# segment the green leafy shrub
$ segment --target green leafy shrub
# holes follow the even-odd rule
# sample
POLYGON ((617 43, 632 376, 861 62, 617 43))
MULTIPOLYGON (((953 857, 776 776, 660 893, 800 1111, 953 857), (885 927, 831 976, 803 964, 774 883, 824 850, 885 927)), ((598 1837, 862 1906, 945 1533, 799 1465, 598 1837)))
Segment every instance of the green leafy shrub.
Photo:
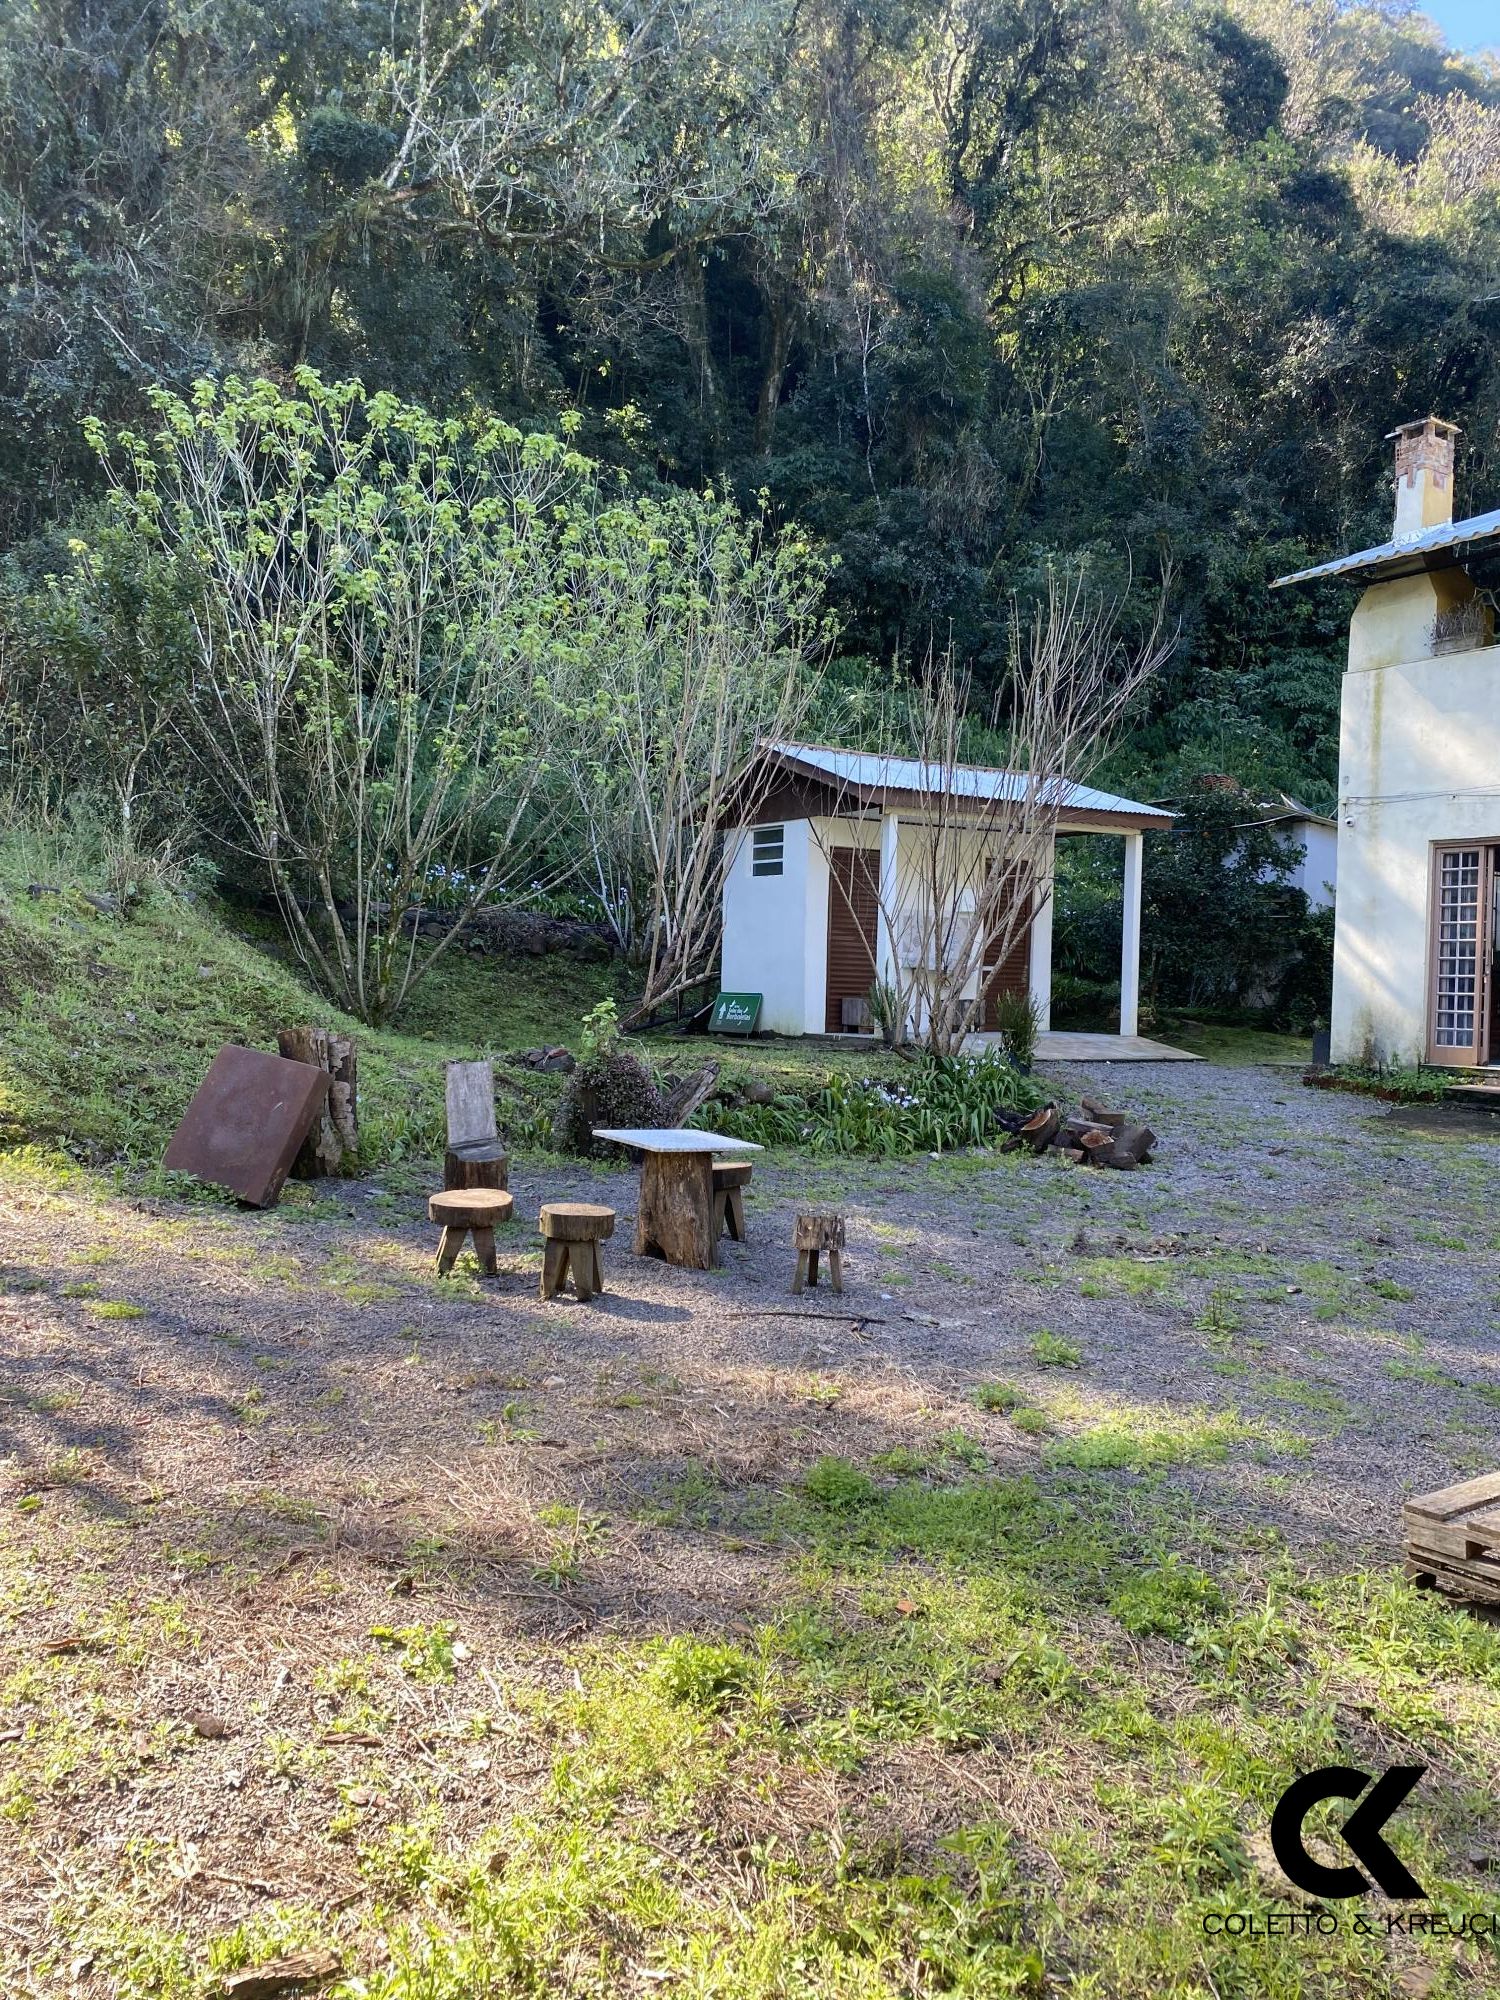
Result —
POLYGON ((732 1645, 681 1637, 663 1643, 654 1666, 659 1686, 673 1703, 711 1714, 718 1713, 747 1691, 754 1676, 754 1664, 740 1649, 732 1645))
POLYGON ((1025 1400, 1021 1391, 1008 1384, 1000 1383, 980 1384, 973 1393, 972 1399, 979 1409, 993 1413, 1008 1414, 1018 1408, 1025 1400))
POLYGON ((700 1117, 715 1128, 763 1145, 802 1145, 816 1152, 892 1157, 988 1144, 1003 1130, 998 1113, 1031 1110, 1043 1101, 1039 1087, 1020 1073, 1001 1050, 991 1048, 978 1055, 940 1058, 925 1054, 914 1061, 907 1078, 834 1076, 806 1098, 782 1094, 769 1105, 714 1106, 700 1117))
POLYGON ((1022 1069, 1029 1070, 1034 1057, 1037 1038, 1041 1030, 1041 1014, 1030 992, 1004 992, 996 996, 993 1007, 996 1030, 1002 1038, 1004 1049, 1022 1069))
POLYGON ((1424 1068, 1416 1065, 1342 1064, 1313 1079, 1325 1088, 1334 1088, 1403 1103, 1437 1102, 1442 1100, 1450 1089, 1464 1080, 1462 1071, 1424 1068))
POLYGON ((807 1474, 803 1483, 803 1491, 809 1499, 830 1511, 848 1512, 869 1504, 877 1497, 877 1491, 869 1476, 846 1459, 831 1455, 820 1458, 807 1474))
POLYGON ((401 1669, 410 1678, 420 1683, 434 1685, 452 1681, 460 1654, 455 1644, 457 1626, 447 1622, 430 1625, 414 1624, 398 1628, 379 1625, 370 1627, 370 1637, 396 1652, 401 1669))
POLYGON ((1182 1639, 1196 1626, 1225 1609, 1223 1593, 1210 1577, 1174 1556, 1168 1558, 1162 1566, 1130 1579, 1110 1601, 1109 1610, 1131 1634, 1138 1637, 1155 1636, 1182 1639))
POLYGON ((620 1036, 617 1002, 607 995, 584 1018, 581 1024, 579 1049, 582 1060, 586 1063, 610 1056, 615 1052, 620 1036))
POLYGON ((637 1128, 662 1124, 664 1102, 653 1072, 642 1059, 627 1050, 615 1047, 580 1062, 565 1083, 552 1119, 552 1140, 560 1151, 582 1155, 603 1155, 609 1151, 608 1142, 596 1142, 591 1135, 595 1126, 637 1128))
POLYGON ((1047 1330, 1040 1330, 1029 1343, 1031 1353, 1038 1366, 1045 1366, 1075 1369, 1082 1366, 1082 1353, 1076 1344, 1047 1330))

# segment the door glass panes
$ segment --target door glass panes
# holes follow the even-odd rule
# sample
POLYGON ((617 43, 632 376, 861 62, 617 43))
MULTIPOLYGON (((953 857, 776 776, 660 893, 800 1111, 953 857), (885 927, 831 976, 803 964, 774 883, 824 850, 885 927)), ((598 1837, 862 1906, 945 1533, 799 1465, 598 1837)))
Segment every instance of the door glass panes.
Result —
POLYGON ((1434 1027, 1435 1046, 1447 1048, 1471 1048, 1475 1041, 1480 972, 1478 957, 1482 849, 1475 847, 1442 851, 1439 856, 1437 966, 1437 982, 1434 1027))

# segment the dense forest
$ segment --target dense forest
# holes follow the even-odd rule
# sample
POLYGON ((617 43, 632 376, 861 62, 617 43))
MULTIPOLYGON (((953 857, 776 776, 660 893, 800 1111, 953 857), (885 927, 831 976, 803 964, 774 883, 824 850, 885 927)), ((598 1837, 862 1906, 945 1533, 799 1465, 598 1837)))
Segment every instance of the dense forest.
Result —
MULTIPOLYGON (((776 715, 832 735, 938 657, 1004 700, 1020 622, 1064 571, 1121 607, 1122 633, 1147 634, 1167 590, 1177 639, 1103 771, 1117 789, 1186 803, 1192 833, 1149 869, 1148 990, 1190 1004, 1241 1004, 1307 920, 1199 782, 1209 773, 1331 806, 1347 592, 1267 592, 1276 573, 1388 533, 1391 425, 1432 409, 1465 428, 1460 507, 1500 493, 1500 67, 1457 57, 1403 0, 747 0, 15 0, 0 26, 0 716, 14 796, 102 794, 218 868, 255 862, 247 883, 327 910, 314 971, 348 911, 499 873, 518 827, 541 853, 532 749, 557 731, 491 673, 517 653, 577 742, 553 760, 589 848, 573 888, 628 949, 662 933, 662 867, 704 909, 704 854, 689 837, 665 865, 651 824, 695 818, 678 769, 621 792, 617 774, 692 736, 672 713, 674 663, 705 629, 673 578, 711 575, 719 659, 738 647, 741 731, 776 715), (223 744, 253 739, 263 710, 211 667, 233 635, 215 627, 242 574, 217 492, 313 431, 318 462, 373 479, 349 519, 388 507, 382 477, 421 502, 362 555, 410 588, 415 540, 444 535, 444 599, 427 602, 412 664, 424 711, 401 705, 402 661, 367 646, 389 614, 298 555, 301 620, 342 617, 340 701, 404 720, 379 750, 430 803, 479 739, 427 727, 452 690, 481 687, 519 786, 493 770, 395 858, 365 842, 333 734, 311 763, 294 689, 277 724, 299 772, 268 817, 268 774, 220 767, 223 744), (419 464, 436 423, 493 479, 449 494, 470 526, 454 535, 419 464), (530 525, 534 483, 595 518, 586 555, 530 525), (785 664, 818 631, 818 695, 794 699, 785 664), (165 422, 175 464, 144 470, 129 436, 165 422), (195 738, 193 834, 183 837, 180 745, 195 738), (250 800, 235 858, 222 839, 222 800, 250 800), (563 601, 589 624, 583 648, 545 620, 563 601), (475 618, 483 673, 443 637, 475 618), (380 471, 379 433, 414 455, 380 471)), ((1058 965, 1084 976, 1116 955, 1118 855, 1072 855, 1060 894, 1058 965)), ((249 647, 290 572, 275 558, 229 624, 249 647)), ((1327 924, 1302 960, 1297 1018, 1319 1016, 1327 924)), ((323 506, 296 475, 255 506, 323 506)))
POLYGON ((0 539, 13 609, 60 568, 104 490, 96 430, 150 419, 149 396, 233 371, 290 385, 307 368, 430 411, 551 431, 635 495, 715 492, 817 552, 838 626, 832 685, 855 690, 938 651, 970 667, 981 690, 1004 680, 1009 606, 1062 561, 1143 609, 1169 573, 1181 636, 1112 767, 1121 786, 1176 797, 1204 771, 1330 800, 1345 601, 1339 592, 1268 595, 1269 576, 1387 530, 1389 427, 1432 409, 1464 426, 1463 498, 1500 491, 1500 70, 1454 57, 1419 13, 1321 0, 769 0, 13 0, 0 26, 0 539))

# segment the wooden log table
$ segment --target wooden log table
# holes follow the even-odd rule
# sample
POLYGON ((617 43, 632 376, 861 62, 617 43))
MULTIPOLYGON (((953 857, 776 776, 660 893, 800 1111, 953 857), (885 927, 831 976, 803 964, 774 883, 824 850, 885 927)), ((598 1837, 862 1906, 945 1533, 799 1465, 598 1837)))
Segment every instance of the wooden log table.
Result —
POLYGON ((716 1153, 760 1151, 754 1143, 690 1128, 594 1129, 594 1137, 639 1150, 644 1156, 634 1244, 636 1255, 657 1255, 670 1263, 692 1269, 710 1269, 715 1263, 713 1160, 716 1153))

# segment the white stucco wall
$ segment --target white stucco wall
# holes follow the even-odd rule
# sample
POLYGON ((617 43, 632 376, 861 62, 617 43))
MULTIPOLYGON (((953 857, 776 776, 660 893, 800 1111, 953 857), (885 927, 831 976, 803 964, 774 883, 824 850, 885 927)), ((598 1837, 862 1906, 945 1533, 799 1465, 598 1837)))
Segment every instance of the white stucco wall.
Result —
POLYGON ((1336 829, 1305 822, 1295 827, 1293 836, 1297 844, 1306 848, 1303 857, 1291 879, 1293 884, 1303 891, 1313 909, 1325 908, 1335 900, 1338 860, 1338 841, 1336 829))
POLYGON ((1429 979, 1429 909, 1433 842, 1460 840, 1500 842, 1500 649, 1486 648, 1431 657, 1396 658, 1430 633, 1433 614, 1455 593, 1453 580, 1422 577, 1374 587, 1364 595, 1351 628, 1351 665, 1342 685, 1337 886, 1331 1049, 1334 1061, 1418 1062, 1426 1056, 1429 979))
MULTIPOLYGON (((826 866, 819 855, 814 870, 808 821, 789 821, 784 828, 783 873, 779 876, 752 876, 752 838, 748 828, 729 836, 736 846, 725 879, 721 985, 727 991, 759 992, 764 996, 760 1027, 781 1034, 803 1033, 807 984, 808 907, 818 896, 817 881, 826 882, 826 866)), ((820 897, 826 909, 826 887, 820 897)))
POLYGON ((1260 879, 1270 883, 1283 882, 1302 891, 1313 909, 1325 908, 1334 902, 1337 873, 1337 830, 1304 820, 1279 823, 1275 831, 1287 851, 1303 850, 1289 875, 1280 875, 1269 865, 1261 872, 1260 879))

